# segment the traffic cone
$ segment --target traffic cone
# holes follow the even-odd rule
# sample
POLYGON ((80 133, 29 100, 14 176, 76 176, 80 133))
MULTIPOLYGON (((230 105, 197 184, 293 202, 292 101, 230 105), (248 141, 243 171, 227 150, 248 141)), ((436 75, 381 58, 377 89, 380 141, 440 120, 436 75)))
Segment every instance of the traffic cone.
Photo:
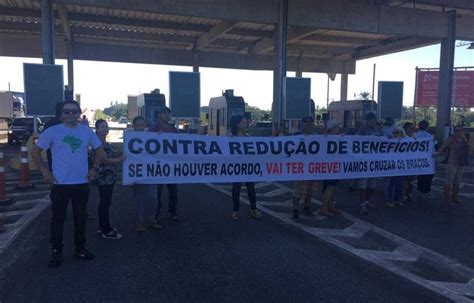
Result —
POLYGON ((6 203, 10 202, 10 200, 7 196, 6 191, 6 186, 4 162, 4 154, 1 150, 0 152, 0 205, 4 203, 6 203))
POLYGON ((21 190, 30 189, 34 187, 35 186, 30 183, 29 176, 29 165, 28 148, 26 145, 22 145, 21 147, 20 172, 20 180, 19 184, 16 188, 17 190, 21 190))

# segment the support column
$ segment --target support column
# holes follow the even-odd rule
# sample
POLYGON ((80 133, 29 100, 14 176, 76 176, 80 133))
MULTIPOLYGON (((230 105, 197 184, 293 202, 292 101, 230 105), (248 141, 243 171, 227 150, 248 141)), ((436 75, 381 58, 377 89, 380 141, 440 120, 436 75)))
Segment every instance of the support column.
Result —
POLYGON ((193 54, 193 72, 199 72, 199 57, 197 53, 195 51, 193 54))
POLYGON ((41 19, 42 33, 41 31, 42 37, 42 46, 43 64, 55 64, 54 49, 54 20, 52 0, 41 0, 41 19))
POLYGON ((340 101, 347 101, 348 87, 348 74, 341 74, 341 84, 340 101))
POLYGON ((74 47, 73 41, 69 40, 67 42, 67 58, 68 78, 68 88, 73 91, 74 89, 74 59, 73 61, 74 55, 73 53, 74 47))
POLYGON ((447 37, 441 40, 441 45, 440 62, 438 98, 437 115, 437 119, 436 138, 440 143, 444 141, 448 130, 451 124, 451 103, 452 93, 453 75, 454 61, 456 37, 455 38, 456 24, 456 11, 448 11, 448 30, 447 37))
POLYGON ((302 70, 302 52, 301 52, 299 57, 298 58, 297 70, 295 74, 296 77, 298 78, 302 78, 303 73, 302 70))
POLYGON ((276 134, 276 129, 283 130, 283 117, 282 113, 283 91, 284 77, 286 77, 287 65, 287 37, 288 15, 288 0, 279 0, 279 7, 278 22, 275 26, 274 37, 274 52, 273 56, 274 62, 273 100, 272 109, 273 133, 276 134))

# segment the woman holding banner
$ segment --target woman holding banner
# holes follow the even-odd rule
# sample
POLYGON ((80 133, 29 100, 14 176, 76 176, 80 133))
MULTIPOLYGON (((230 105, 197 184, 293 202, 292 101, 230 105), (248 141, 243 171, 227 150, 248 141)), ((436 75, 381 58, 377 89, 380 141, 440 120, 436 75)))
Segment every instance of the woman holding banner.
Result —
MULTIPOLYGON (((246 118, 242 116, 238 115, 231 118, 230 123, 231 136, 248 136, 245 131, 248 125, 246 118)), ((256 206, 256 201, 255 182, 245 182, 246 187, 251 209, 250 212, 251 217, 255 219, 260 219, 261 215, 256 206)), ((235 221, 239 219, 240 199, 241 182, 232 183, 232 190, 233 210, 232 217, 235 221)))
POLYGON ((102 144, 107 157, 101 165, 97 169, 96 175, 98 176, 97 181, 100 200, 98 209, 99 219, 99 228, 98 232, 106 239, 119 239, 123 236, 115 231, 117 230, 111 226, 109 216, 109 209, 111 204, 113 191, 117 176, 115 165, 124 161, 126 157, 123 155, 109 143, 106 140, 109 130, 107 122, 102 119, 98 119, 95 124, 96 133, 102 144))
POLYGON ((446 203, 459 203, 458 196, 461 181, 464 171, 464 169, 468 164, 469 144, 467 140, 462 126, 459 125, 454 127, 454 133, 443 144, 435 155, 436 156, 446 153, 447 162, 446 169, 446 181, 444 187, 444 195, 446 203), (450 195, 452 190, 452 196, 450 195))

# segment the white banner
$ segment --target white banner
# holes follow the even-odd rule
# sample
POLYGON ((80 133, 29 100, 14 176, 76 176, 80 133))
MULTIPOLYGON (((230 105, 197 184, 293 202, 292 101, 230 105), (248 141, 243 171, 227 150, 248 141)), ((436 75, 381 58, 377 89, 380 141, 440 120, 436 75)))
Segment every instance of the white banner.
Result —
POLYGON ((127 158, 123 165, 123 184, 205 183, 258 181, 313 180, 347 179, 430 174, 434 174, 434 161, 432 157, 434 145, 432 139, 388 139, 384 137, 366 136, 323 136, 319 135, 278 137, 219 137, 194 135, 127 131, 125 135, 124 150, 127 158))

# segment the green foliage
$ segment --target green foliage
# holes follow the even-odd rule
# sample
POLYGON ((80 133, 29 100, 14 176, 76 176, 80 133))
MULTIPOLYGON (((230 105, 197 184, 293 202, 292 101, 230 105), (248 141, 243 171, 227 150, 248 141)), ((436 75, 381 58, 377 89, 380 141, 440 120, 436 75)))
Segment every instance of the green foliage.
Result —
POLYGON ((97 109, 95 113, 94 121, 95 120, 103 119, 105 120, 109 120, 110 118, 111 117, 107 115, 101 110, 97 109))
MULTIPOLYGON (((454 125, 461 124, 464 119, 465 126, 470 127, 474 127, 474 112, 467 111, 460 108, 456 108, 452 113, 452 122, 454 125)), ((418 122, 422 120, 426 120, 429 121, 431 126, 436 126, 437 116, 436 108, 415 108, 415 121, 418 122)), ((402 122, 410 121, 411 123, 413 120, 413 106, 403 106, 402 111, 402 122)))
POLYGON ((361 91, 358 96, 363 100, 370 100, 372 97, 371 93, 367 91, 361 91))
POLYGON ((119 103, 116 101, 115 103, 111 102, 111 106, 107 108, 104 109, 103 112, 106 115, 111 117, 115 120, 117 120, 121 117, 126 117, 128 112, 126 104, 119 103))
POLYGON ((257 107, 253 106, 249 106, 246 102, 245 107, 246 112, 250 112, 252 120, 257 121, 266 121, 270 120, 271 116, 271 111, 267 110, 263 110, 257 107))

